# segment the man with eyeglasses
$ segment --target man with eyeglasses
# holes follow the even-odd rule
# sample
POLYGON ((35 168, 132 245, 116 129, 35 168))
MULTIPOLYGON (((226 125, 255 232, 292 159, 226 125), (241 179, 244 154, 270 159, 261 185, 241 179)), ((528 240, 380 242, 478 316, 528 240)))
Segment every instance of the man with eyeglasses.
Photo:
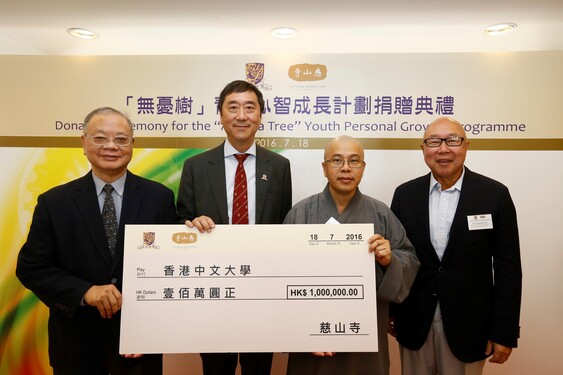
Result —
POLYGON ((177 224, 173 192, 165 186, 132 174, 126 169, 132 157, 133 131, 131 121, 122 113, 112 108, 104 107, 93 111, 85 117, 82 139, 83 151, 91 165, 91 171, 84 176, 39 195, 28 236, 19 254, 16 273, 22 284, 31 290, 50 310, 48 327, 50 364, 55 375, 86 374, 162 374, 162 355, 119 354, 119 337, 123 262, 124 224, 177 224))
POLYGON ((431 173, 405 183, 396 189, 391 208, 405 227, 408 236, 415 247, 421 266, 408 298, 401 304, 392 306, 392 328, 400 345, 403 375, 431 375, 438 374, 467 375, 482 374, 486 356, 491 356, 489 362, 502 364, 507 360, 519 337, 519 320, 521 297, 521 267, 518 232, 515 208, 507 188, 499 182, 473 172, 464 166, 469 143, 462 125, 454 119, 442 117, 432 122, 425 131, 421 149, 431 173))
POLYGON ((293 207, 284 220, 284 224, 361 223, 373 223, 374 234, 368 241, 370 247, 366 250, 374 254, 374 262, 376 274, 379 352, 344 352, 290 353, 288 364, 287 375, 360 375, 367 374, 380 375, 389 374, 389 357, 387 335, 389 302, 400 302, 407 296, 419 266, 414 249, 399 221, 387 206, 378 200, 362 194, 358 187, 362 179, 365 167, 363 146, 355 139, 348 136, 340 136, 330 141, 326 147, 322 167, 328 182, 323 192, 302 200, 293 207))

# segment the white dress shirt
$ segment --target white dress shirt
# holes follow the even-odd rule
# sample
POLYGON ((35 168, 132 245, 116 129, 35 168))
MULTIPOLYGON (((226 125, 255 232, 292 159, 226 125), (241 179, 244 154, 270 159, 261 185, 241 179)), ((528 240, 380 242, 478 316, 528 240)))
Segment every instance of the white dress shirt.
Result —
POLYGON ((429 202, 429 212, 430 236, 432 244, 440 260, 442 260, 443 255, 448 243, 450 230, 456 211, 460 196, 465 169, 464 168, 462 174, 453 186, 446 190, 442 190, 440 184, 431 173, 430 181, 429 202))

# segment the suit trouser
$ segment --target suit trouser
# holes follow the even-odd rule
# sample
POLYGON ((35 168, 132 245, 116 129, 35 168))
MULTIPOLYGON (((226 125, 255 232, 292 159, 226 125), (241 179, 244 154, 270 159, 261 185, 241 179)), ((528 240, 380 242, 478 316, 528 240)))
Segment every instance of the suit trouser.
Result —
POLYGON ((439 304, 438 303, 430 331, 426 340, 421 349, 413 351, 400 346, 400 351, 402 370, 402 375, 481 375, 485 364, 485 360, 469 363, 465 363, 457 359, 453 354, 450 349, 445 336, 439 304))
POLYGON ((234 375, 236 370, 240 354, 241 374, 244 375, 270 375, 273 356, 273 353, 201 353, 202 362, 204 375, 234 375))
POLYGON ((53 369, 53 375, 106 375, 110 374, 115 375, 161 375, 163 372, 163 358, 162 354, 147 354, 140 358, 125 358, 117 354, 104 369, 96 368, 99 366, 92 366, 92 364, 84 363, 83 367, 68 371, 64 371, 59 369, 53 369))

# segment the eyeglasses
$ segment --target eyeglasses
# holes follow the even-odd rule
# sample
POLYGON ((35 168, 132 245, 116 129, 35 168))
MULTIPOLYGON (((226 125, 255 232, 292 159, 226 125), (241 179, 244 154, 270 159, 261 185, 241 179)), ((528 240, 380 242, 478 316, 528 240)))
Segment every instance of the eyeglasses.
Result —
POLYGON ((92 144, 100 146, 109 144, 111 140, 116 145, 121 147, 122 146, 128 146, 132 141, 132 137, 126 136, 118 136, 113 138, 109 138, 104 136, 91 136, 89 135, 85 137, 88 138, 92 143, 92 144))
POLYGON ((428 138, 423 140, 424 143, 427 147, 432 148, 436 148, 441 146, 442 142, 444 142, 445 140, 446 145, 450 147, 457 147, 461 146, 461 145, 465 139, 463 137, 455 136, 450 136, 452 137, 442 138, 428 138))
POLYGON ((334 158, 323 161, 326 163, 331 167, 334 168, 342 168, 346 163, 351 168, 360 168, 362 167, 366 164, 363 160, 357 159, 346 160, 338 158, 334 158))

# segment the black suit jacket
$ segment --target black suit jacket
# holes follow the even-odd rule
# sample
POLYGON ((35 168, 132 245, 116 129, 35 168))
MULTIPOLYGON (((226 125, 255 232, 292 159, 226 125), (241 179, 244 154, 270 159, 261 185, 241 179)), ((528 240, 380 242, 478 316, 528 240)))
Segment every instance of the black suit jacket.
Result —
POLYGON ((124 224, 172 224, 177 223, 173 192, 161 184, 142 178, 128 172, 126 179, 115 255, 112 259, 108 246, 91 171, 83 177, 52 189, 39 196, 27 240, 19 254, 16 273, 22 284, 35 293, 50 309, 49 326, 49 352, 51 366, 68 374, 106 371, 110 355, 118 353, 120 313, 110 319, 103 319, 96 308, 81 305, 83 295, 93 285, 114 284, 121 291, 123 264, 124 224))
MULTIPOLYGON (((229 224, 229 219, 225 175, 224 144, 188 159, 184 163, 178 195, 178 213, 182 220, 192 220, 198 216, 205 215, 209 217, 217 224, 229 224)), ((257 146, 256 153, 256 224, 281 224, 292 205, 292 191, 290 165, 289 160, 280 155, 261 147, 257 146)))
POLYGON ((391 207, 407 231, 407 235, 415 247, 421 266, 408 298, 401 304, 393 306, 397 337, 400 344, 411 350, 420 350, 428 335, 436 306, 439 300, 446 338, 454 355, 463 362, 472 362, 486 358, 485 350, 488 339, 505 346, 516 347, 519 334, 519 320, 521 297, 521 265, 516 212, 508 190, 505 186, 494 180, 472 172, 466 168, 459 201, 450 231, 449 241, 441 262, 431 243, 429 225, 429 200, 430 174, 426 175, 403 184, 396 189, 391 207), (492 214, 493 229, 469 230, 467 216, 480 214, 492 214))

